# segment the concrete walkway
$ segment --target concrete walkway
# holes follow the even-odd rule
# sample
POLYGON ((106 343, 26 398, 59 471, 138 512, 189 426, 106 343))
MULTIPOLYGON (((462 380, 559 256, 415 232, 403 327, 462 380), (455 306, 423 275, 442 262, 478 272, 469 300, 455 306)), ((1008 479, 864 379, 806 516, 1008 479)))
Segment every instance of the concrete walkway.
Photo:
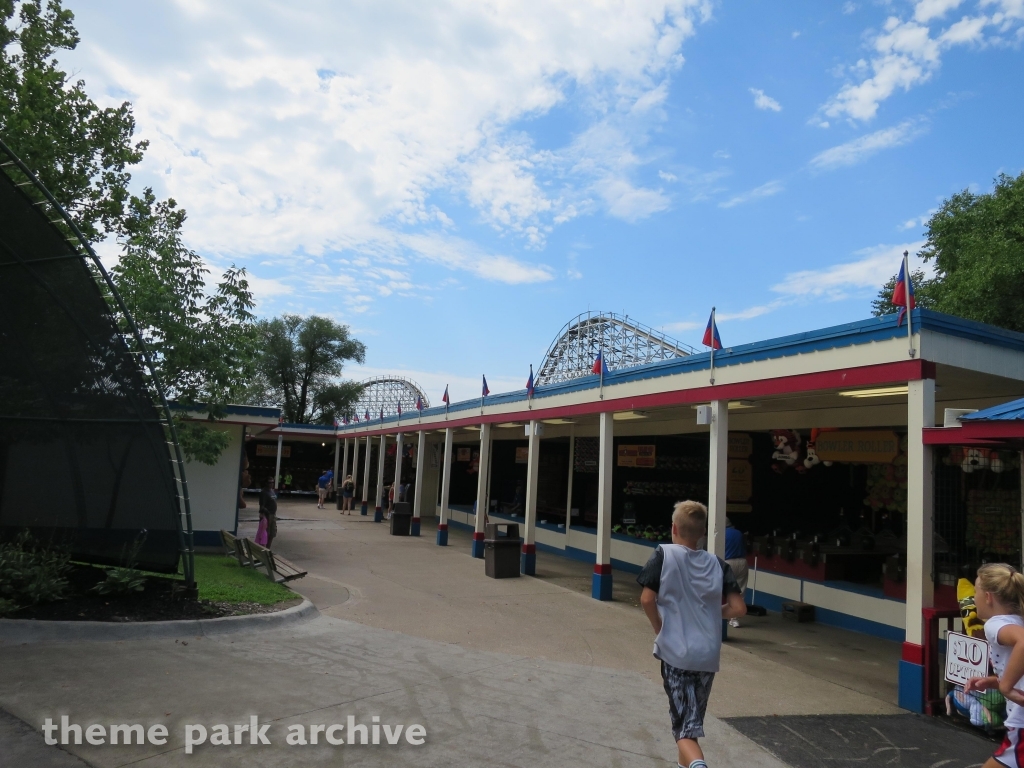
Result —
MULTIPOLYGON (((428 520, 421 538, 392 537, 369 517, 343 517, 332 509, 319 511, 311 501, 282 503, 276 551, 309 569, 309 576, 293 585, 325 615, 300 626, 230 636, 6 648, 0 687, 0 707, 38 730, 44 718, 67 714, 74 723, 166 723, 172 736, 167 746, 71 746, 67 749, 94 766, 349 765, 665 766, 674 764, 675 752, 649 626, 635 603, 638 591, 629 574, 617 574, 616 602, 593 601, 582 565, 540 553, 537 578, 485 579, 482 562, 469 557, 469 536, 452 531, 451 547, 436 547, 428 520), (386 724, 424 724, 428 738, 423 746, 286 746, 287 725, 346 723, 349 714, 366 725, 375 714, 386 724), (252 714, 269 723, 272 746, 199 746, 191 756, 182 752, 184 724, 247 723, 252 714)), ((718 718, 824 714, 891 715, 901 712, 868 685, 844 684, 750 650, 785 643, 768 625, 735 631, 712 694, 705 746, 711 766, 786 768, 783 763, 718 718), (761 646, 748 639, 762 632, 761 646)))

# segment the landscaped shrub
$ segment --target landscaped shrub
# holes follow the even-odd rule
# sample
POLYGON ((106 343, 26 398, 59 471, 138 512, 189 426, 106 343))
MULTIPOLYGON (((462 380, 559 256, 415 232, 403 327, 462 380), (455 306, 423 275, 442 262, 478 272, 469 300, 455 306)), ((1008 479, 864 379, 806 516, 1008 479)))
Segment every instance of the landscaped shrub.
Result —
POLYGON ((136 568, 138 555, 147 537, 147 532, 144 528, 138 535, 130 547, 125 547, 122 551, 122 566, 106 569, 106 580, 97 583, 93 590, 100 594, 124 594, 144 591, 147 576, 136 568))
POLYGON ((11 541, 0 543, 0 614, 9 613, 24 607, 62 599, 65 595, 68 583, 65 577, 70 567, 67 552, 36 544, 27 530, 11 541))

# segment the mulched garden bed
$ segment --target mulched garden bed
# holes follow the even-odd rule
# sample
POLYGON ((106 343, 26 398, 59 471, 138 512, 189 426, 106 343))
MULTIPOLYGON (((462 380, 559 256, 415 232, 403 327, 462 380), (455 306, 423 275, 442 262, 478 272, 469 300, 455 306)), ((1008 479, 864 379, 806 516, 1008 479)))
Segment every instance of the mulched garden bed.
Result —
POLYGON ((105 571, 97 567, 75 564, 67 575, 68 585, 68 599, 27 607, 10 614, 6 618, 70 621, 99 621, 122 622, 159 621, 190 619, 205 619, 238 615, 276 612, 300 604, 301 598, 270 605, 255 603, 234 603, 205 600, 187 600, 173 588, 176 584, 180 590, 182 582, 160 577, 147 577, 144 591, 121 595, 101 595, 89 590, 107 577, 105 571))

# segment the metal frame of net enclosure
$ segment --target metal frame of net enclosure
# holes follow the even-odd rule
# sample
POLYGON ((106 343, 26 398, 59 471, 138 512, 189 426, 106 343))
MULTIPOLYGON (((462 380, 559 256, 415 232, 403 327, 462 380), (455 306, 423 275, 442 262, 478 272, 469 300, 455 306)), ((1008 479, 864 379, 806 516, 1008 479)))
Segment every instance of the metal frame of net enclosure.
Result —
POLYGON ((195 595, 192 524, 184 462, 166 397, 143 339, 96 253, 67 213, 20 159, 0 140, 0 326, 0 534, 9 535, 27 528, 38 541, 66 548, 74 559, 101 564, 121 564, 129 547, 145 530, 145 540, 136 558, 137 568, 175 573, 180 556, 187 591, 195 595))

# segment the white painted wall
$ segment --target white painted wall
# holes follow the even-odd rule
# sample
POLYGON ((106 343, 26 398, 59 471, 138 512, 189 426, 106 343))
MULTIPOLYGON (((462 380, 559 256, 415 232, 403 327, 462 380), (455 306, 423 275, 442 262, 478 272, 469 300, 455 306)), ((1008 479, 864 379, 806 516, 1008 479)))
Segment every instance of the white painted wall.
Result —
POLYGON ((218 532, 222 529, 234 532, 236 525, 236 513, 238 497, 238 488, 244 426, 240 425, 208 424, 207 429, 230 433, 230 442, 216 464, 211 466, 198 462, 188 462, 185 469, 189 492, 193 530, 218 532))

